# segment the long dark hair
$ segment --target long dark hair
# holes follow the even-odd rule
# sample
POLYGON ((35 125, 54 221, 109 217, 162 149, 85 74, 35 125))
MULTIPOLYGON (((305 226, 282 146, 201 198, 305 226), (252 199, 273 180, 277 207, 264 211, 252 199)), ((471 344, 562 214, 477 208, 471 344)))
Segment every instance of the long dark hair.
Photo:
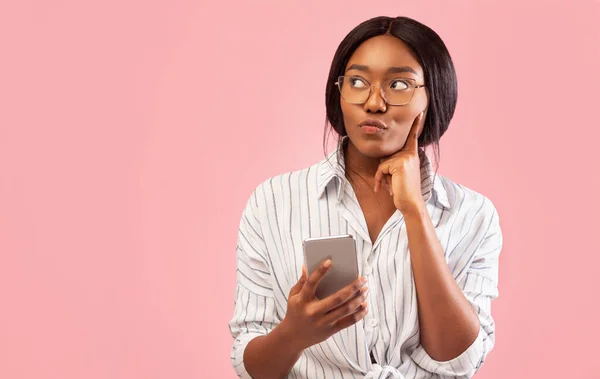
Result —
POLYGON ((339 76, 344 75, 345 68, 351 56, 361 43, 370 38, 386 34, 394 36, 403 41, 412 51, 424 71, 425 84, 429 92, 429 103, 427 115, 423 130, 418 142, 420 147, 433 146, 437 165, 440 156, 439 149, 439 142, 441 137, 445 133, 454 114, 457 101, 457 82, 455 69, 450 54, 440 36, 429 27, 415 20, 405 17, 393 17, 379 16, 363 22, 350 31, 338 47, 333 58, 326 85, 326 121, 323 146, 326 151, 328 133, 335 132, 338 136, 338 149, 342 149, 342 140, 347 134, 344 124, 340 101, 340 95, 335 84, 339 76))

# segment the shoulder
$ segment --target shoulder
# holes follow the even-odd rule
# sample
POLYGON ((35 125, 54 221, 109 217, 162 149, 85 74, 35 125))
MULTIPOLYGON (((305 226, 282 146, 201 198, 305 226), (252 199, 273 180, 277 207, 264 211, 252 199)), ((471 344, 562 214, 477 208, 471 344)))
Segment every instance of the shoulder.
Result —
POLYGON ((319 175, 320 167, 323 161, 320 161, 304 168, 292 171, 280 173, 262 180, 257 183, 252 191, 248 200, 248 204, 254 204, 256 208, 261 208, 274 201, 296 197, 300 192, 304 192, 308 188, 316 185, 319 175))
POLYGON ((457 215, 475 215, 479 218, 490 220, 498 217, 498 212, 496 207, 492 200, 485 195, 471 188, 456 182, 445 176, 437 174, 436 179, 440 181, 439 185, 442 187, 450 205, 450 211, 457 215))
POLYGON ((484 194, 466 186, 455 182, 447 177, 440 177, 440 183, 445 187, 450 206, 449 215, 444 218, 447 226, 447 242, 446 246, 448 259, 452 271, 459 277, 464 268, 468 266, 477 257, 485 257, 490 260, 495 260, 500 252, 503 244, 503 236, 498 212, 493 202, 484 194))

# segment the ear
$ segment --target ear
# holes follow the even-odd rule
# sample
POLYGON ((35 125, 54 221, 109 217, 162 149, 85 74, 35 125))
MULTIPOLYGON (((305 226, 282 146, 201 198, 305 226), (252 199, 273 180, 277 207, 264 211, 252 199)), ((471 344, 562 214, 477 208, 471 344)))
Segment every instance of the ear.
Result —
POLYGON ((424 129, 425 121, 426 119, 429 106, 430 94, 429 89, 428 87, 424 87, 426 96, 426 102, 425 107, 423 111, 423 118, 417 134, 418 138, 419 139, 424 129))
POLYGON ((421 121, 421 125, 419 125, 418 133, 417 135, 417 139, 420 138, 421 135, 424 129, 425 122, 427 115, 428 108, 427 107, 421 112, 423 113, 423 117, 421 121))
POLYGON ((421 133, 423 132, 424 126, 428 111, 429 105, 430 96, 428 87, 425 87, 426 97, 426 103, 425 108, 423 111, 423 118, 421 128, 418 135, 420 138, 421 133))

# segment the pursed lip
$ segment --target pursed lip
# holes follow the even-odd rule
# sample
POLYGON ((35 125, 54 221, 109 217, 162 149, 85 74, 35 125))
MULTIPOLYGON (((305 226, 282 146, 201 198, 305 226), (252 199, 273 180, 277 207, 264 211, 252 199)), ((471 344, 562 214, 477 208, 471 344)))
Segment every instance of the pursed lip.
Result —
POLYGON ((368 119, 361 121, 358 125, 359 127, 368 126, 372 126, 376 127, 380 129, 387 129, 387 125, 381 121, 376 119, 368 119))

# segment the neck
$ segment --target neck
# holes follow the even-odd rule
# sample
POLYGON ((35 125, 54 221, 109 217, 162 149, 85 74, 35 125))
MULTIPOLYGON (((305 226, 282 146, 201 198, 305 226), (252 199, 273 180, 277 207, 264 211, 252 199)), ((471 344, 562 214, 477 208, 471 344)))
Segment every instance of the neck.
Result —
POLYGON ((346 175, 351 177, 356 176, 362 177, 364 179, 374 179, 377 170, 380 163, 380 159, 367 157, 362 154, 349 140, 347 146, 344 150, 344 158, 346 171, 346 175))

